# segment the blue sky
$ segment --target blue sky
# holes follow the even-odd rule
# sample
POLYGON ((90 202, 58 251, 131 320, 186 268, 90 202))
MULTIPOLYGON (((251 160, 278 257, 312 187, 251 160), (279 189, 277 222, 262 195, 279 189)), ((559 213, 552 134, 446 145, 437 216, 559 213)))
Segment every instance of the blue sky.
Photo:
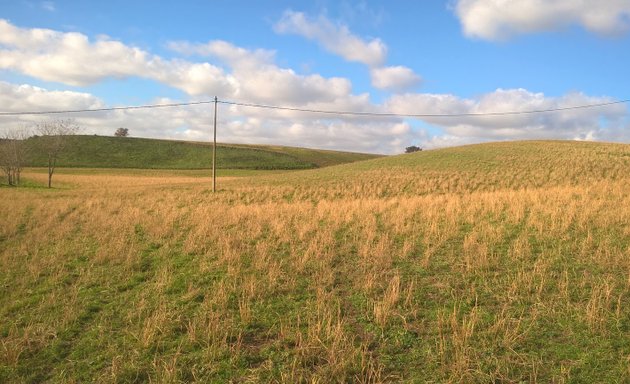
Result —
MULTIPOLYGON (((458 113, 541 109, 598 103, 630 98, 630 76, 630 1, 604 0, 596 2, 515 0, 507 8, 503 0, 466 0, 409 2, 293 1, 190 1, 173 2, 103 1, 0 1, 1 36, 0 41, 0 99, 5 111, 42 110, 209 99, 215 95, 225 100, 325 109, 413 113, 458 113)), ((494 140, 550 138, 629 142, 630 130, 627 104, 552 115, 490 119, 339 119, 238 108, 227 109, 221 112, 222 141, 282 144, 376 152, 395 153, 414 143, 428 148, 494 140)), ((177 111, 123 112, 74 116, 88 133, 111 134, 112 126, 130 126, 131 135, 199 140, 207 137, 207 111, 189 108, 177 111)), ((34 117, 4 118, 5 126, 34 122, 34 117)))

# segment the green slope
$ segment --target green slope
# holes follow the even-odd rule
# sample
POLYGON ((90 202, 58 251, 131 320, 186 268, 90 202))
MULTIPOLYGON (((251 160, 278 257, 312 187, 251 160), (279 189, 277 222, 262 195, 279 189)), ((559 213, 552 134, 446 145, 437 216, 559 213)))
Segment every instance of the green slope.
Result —
MULTIPOLYGON (((253 382, 630 383, 630 283, 630 189, 630 145, 556 141, 484 143, 268 176, 225 179, 216 195, 210 192, 208 180, 179 186, 177 179, 130 188, 124 184, 100 189, 90 176, 64 189, 3 188, 0 206, 0 382, 253 382)), ((142 175, 199 173, 203 171, 120 170, 102 169, 101 174, 128 172, 142 175)))
MULTIPOLYGON (((212 163, 212 146, 207 143, 203 143, 137 138, 105 137, 99 136, 74 136, 68 138, 68 145, 58 159, 58 167, 115 168, 187 169, 199 169, 210 168, 212 163)), ((378 155, 318 150, 277 146, 258 146, 219 144, 217 151, 217 167, 221 169, 307 169, 333 165, 378 157, 378 155)), ((46 156, 40 147, 46 139, 45 136, 27 139, 27 166, 46 166, 46 156)))
POLYGON ((441 149, 374 159, 351 164, 344 164, 323 169, 309 170, 281 177, 266 177, 266 182, 306 191, 313 183, 328 191, 330 197, 347 197, 351 194, 370 197, 423 195, 433 193, 467 193, 475 191, 493 191, 503 189, 516 189, 574 185, 602 180, 614 180, 627 177, 630 173, 630 145, 606 143, 567 141, 521 141, 488 143, 441 149))
POLYGON ((362 153, 337 151, 305 148, 296 147, 274 146, 250 145, 246 146, 236 145, 237 147, 250 148, 254 148, 267 151, 271 151, 280 153, 284 153, 307 162, 314 164, 318 167, 325 167, 377 158, 383 157, 378 155, 362 153))
POLYGON ((506 141, 460 146, 380 158, 360 163, 339 166, 339 170, 347 170, 353 173, 394 168, 404 170, 447 172, 455 171, 460 172, 483 172, 488 173, 520 170, 545 171, 564 167, 571 164, 568 175, 577 172, 576 167, 590 166, 595 171, 600 172, 602 168, 609 169, 611 164, 622 163, 627 163, 630 158, 630 144, 575 141, 506 141))

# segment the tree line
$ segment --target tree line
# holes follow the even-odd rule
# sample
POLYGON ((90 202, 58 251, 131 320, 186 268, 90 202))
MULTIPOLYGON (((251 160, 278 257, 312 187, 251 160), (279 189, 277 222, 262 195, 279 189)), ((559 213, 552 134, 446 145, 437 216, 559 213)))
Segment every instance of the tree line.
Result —
POLYGON ((19 186, 21 181, 20 178, 26 156, 27 148, 25 144, 26 139, 32 135, 36 136, 41 138, 31 150, 35 150, 40 151, 46 155, 47 163, 48 183, 48 187, 52 188, 52 180, 56 167, 59 156, 67 145, 71 136, 79 133, 79 127, 72 119, 62 119, 37 123, 32 130, 28 128, 15 129, 7 132, 0 139, 0 166, 10 186, 19 186))

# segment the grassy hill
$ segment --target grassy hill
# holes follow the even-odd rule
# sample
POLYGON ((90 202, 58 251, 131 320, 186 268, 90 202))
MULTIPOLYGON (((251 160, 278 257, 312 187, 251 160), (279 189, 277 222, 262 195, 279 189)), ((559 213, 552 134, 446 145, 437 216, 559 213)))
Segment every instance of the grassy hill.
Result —
MULTIPOLYGON (((136 138, 91 136, 74 136, 69 138, 67 149, 59 156, 58 167, 106 168, 139 168, 162 169, 204 169, 211 168, 212 160, 212 145, 204 143, 136 138)), ((378 157, 377 155, 276 146, 257 146, 218 144, 217 153, 217 167, 221 169, 306 169, 333 165, 378 157)), ((28 156, 27 161, 28 166, 44 166, 46 162, 45 154, 37 147, 45 137, 27 139, 28 156)))
POLYGON ((522 141, 518 142, 501 142, 471 145, 427 151, 375 159, 323 169, 306 171, 295 175, 288 175, 259 181, 277 185, 285 185, 293 191, 293 198, 298 198, 302 190, 307 194, 303 197, 307 200, 312 185, 316 183, 327 198, 354 196, 375 197, 419 196, 440 193, 468 193, 476 191, 493 191, 507 189, 547 188, 564 185, 582 185, 601 180, 616 180, 627 177, 630 167, 630 145, 623 144, 565 141, 522 141))
MULTIPOLYGON (((146 170, 87 172, 63 169, 54 177, 63 188, 1 188, 0 221, 0 382, 381 382, 504 383, 629 382, 630 328, 630 144, 534 141, 471 145, 281 174, 220 179, 218 193, 211 192, 207 173, 146 170)), ((22 175, 32 185, 45 183, 46 175, 28 170, 22 175)))

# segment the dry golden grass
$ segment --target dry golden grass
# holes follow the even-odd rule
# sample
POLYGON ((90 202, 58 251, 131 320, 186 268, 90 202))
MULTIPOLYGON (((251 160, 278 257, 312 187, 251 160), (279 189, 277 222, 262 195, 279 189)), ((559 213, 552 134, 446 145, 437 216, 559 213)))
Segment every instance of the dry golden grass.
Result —
MULTIPOLYGON (((528 155, 528 163, 506 161, 474 172, 476 147, 459 151, 461 164, 440 152, 307 172, 259 178, 220 179, 221 192, 212 195, 207 178, 160 176, 56 175, 62 189, 2 189, 0 237, 0 379, 9 382, 59 381, 64 382, 394 382, 621 382, 630 380, 630 159, 628 146, 569 146, 565 143, 538 143, 543 150, 528 155), (377 168, 390 160, 397 167, 377 168)), ((478 156, 503 159, 520 147, 497 144, 479 147, 494 154, 478 156)), ((26 173, 35 182, 41 175, 26 173)))

